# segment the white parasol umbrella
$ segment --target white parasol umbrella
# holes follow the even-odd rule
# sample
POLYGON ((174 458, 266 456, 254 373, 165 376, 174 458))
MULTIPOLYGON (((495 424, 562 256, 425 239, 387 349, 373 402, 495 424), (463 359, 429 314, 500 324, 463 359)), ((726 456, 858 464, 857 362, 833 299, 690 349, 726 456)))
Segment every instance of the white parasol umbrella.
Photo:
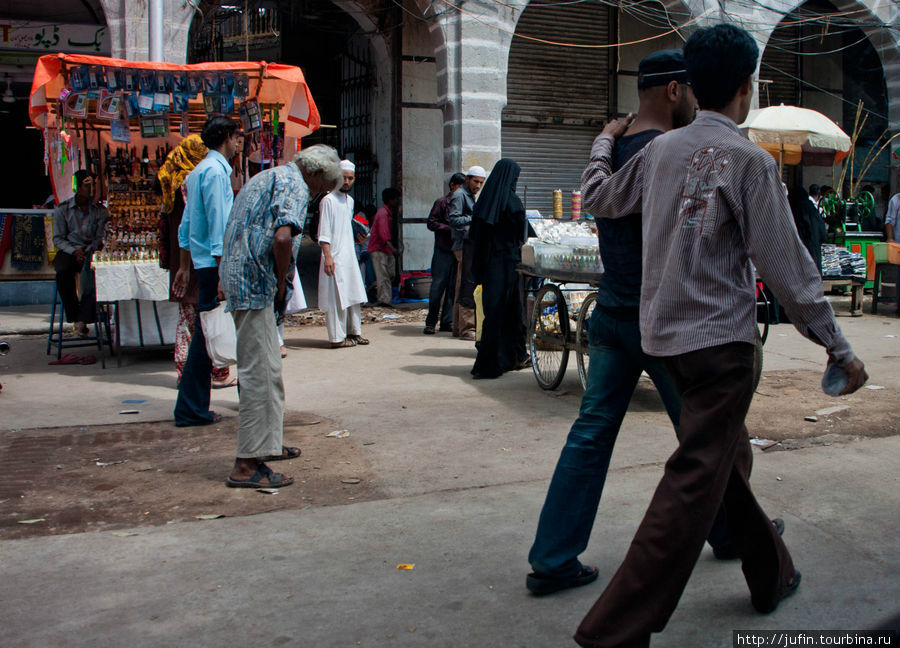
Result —
POLYGON ((826 116, 814 110, 782 104, 761 109, 751 110, 746 120, 740 127, 749 139, 769 152, 782 164, 798 164, 802 161, 807 164, 829 165, 838 163, 849 154, 852 146, 851 138, 836 124, 826 116))

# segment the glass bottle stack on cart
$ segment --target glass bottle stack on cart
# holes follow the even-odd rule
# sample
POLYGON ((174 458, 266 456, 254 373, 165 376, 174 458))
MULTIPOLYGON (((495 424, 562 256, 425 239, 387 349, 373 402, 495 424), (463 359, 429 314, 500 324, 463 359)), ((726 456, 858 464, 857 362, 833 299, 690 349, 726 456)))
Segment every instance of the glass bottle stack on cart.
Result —
POLYGON ((95 263, 134 263, 158 261, 158 228, 160 204, 159 198, 151 192, 133 191, 110 193, 108 204, 109 219, 106 226, 103 250, 95 254, 95 263))

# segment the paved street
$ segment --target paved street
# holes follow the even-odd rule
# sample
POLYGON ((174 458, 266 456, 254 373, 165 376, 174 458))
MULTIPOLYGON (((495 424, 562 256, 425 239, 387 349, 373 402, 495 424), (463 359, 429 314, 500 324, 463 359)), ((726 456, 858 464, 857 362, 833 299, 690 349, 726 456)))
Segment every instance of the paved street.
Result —
MULTIPOLYGON (((652 388, 642 382, 620 435, 591 543, 582 559, 601 568, 598 583, 546 598, 534 598, 525 591, 526 558, 547 484, 567 429, 576 415, 581 391, 573 362, 558 392, 542 392, 529 371, 515 372, 493 382, 469 379, 474 348, 444 335, 422 336, 420 323, 364 325, 372 346, 330 350, 322 327, 288 328, 285 376, 288 409, 329 418, 352 433, 349 439, 368 460, 379 500, 138 528, 128 537, 96 532, 0 541, 0 646, 435 646, 440 647, 571 646, 574 629, 619 564, 674 445, 672 429, 652 388), (397 570, 399 563, 415 564, 411 571, 397 570)), ((799 450, 756 452, 753 485, 767 513, 786 520, 785 539, 804 578, 798 593, 768 617, 753 612, 738 562, 718 563, 705 548, 679 606, 663 634, 654 637, 653 647, 730 647, 734 629, 865 629, 900 611, 900 496, 898 492, 900 437, 881 429, 875 439, 857 427, 855 436, 812 441, 799 450)), ((44 337, 6 337, 14 346, 11 354, 0 359, 0 429, 13 436, 23 428, 122 423, 122 400, 146 400, 128 421, 169 421, 175 396, 173 366, 164 356, 127 356, 121 366, 47 366, 44 337)), ((896 402, 900 384, 900 318, 869 315, 838 320, 880 389, 865 395, 896 402)), ((766 373, 822 371, 825 354, 787 325, 773 327, 766 349, 766 373)), ((214 408, 227 416, 237 416, 236 390, 214 391, 214 408)), ((834 399, 854 411, 860 396, 834 399)), ((802 427, 803 412, 783 425, 802 427)), ((238 496, 222 486, 222 500, 238 496)))

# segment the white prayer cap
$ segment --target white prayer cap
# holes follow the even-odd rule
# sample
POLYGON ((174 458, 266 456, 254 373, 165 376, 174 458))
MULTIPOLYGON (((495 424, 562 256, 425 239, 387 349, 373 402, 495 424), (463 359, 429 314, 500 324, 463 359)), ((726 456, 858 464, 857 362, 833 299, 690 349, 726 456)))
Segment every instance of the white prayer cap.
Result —
POLYGON ((347 159, 341 161, 339 165, 341 170, 346 171, 355 172, 355 164, 347 159))
POLYGON ((483 167, 479 166, 471 166, 465 175, 473 177, 486 178, 486 173, 483 167))

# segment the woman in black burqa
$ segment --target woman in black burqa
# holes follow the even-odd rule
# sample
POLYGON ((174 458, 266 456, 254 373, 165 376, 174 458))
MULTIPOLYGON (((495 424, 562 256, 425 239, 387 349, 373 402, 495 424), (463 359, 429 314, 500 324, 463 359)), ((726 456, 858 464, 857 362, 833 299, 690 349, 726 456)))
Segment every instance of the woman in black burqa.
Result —
POLYGON ((521 248, 526 238, 527 223, 524 206, 514 191, 521 168, 514 160, 503 158, 495 165, 482 190, 475 207, 469 235, 475 245, 473 268, 476 282, 482 284, 482 301, 484 316, 481 338, 475 363, 471 371, 474 378, 495 378, 510 370, 526 366, 528 357, 525 345, 525 329, 518 275, 515 267, 521 262, 521 248))

